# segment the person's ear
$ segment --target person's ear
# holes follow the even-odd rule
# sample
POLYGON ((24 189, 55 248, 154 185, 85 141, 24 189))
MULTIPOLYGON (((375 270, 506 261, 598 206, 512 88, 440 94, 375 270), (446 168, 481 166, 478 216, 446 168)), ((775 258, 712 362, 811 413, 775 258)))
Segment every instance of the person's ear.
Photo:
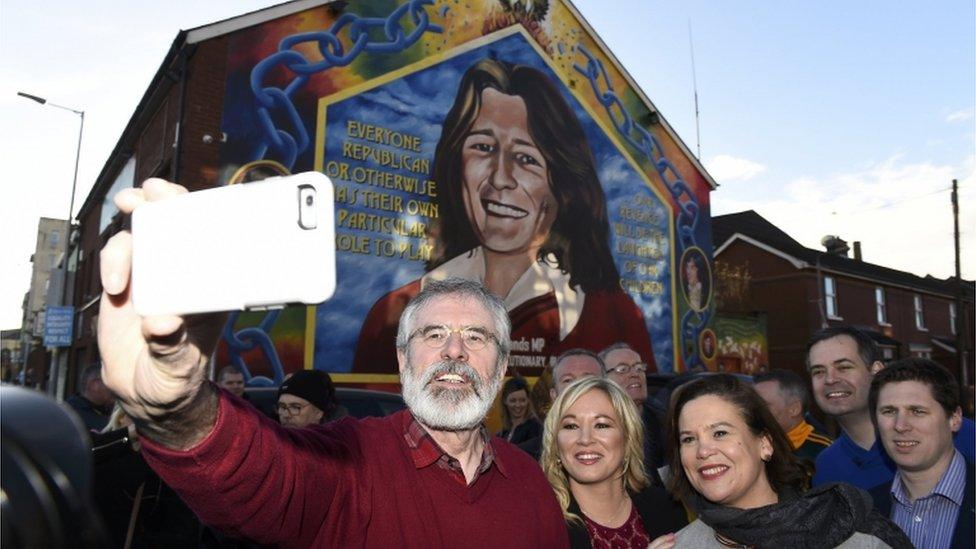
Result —
POLYGON ((870 365, 869 369, 872 375, 876 375, 879 372, 885 368, 885 364, 880 360, 876 360, 870 365))
POLYGON ((958 432, 962 425, 962 411, 961 407, 957 407, 953 413, 949 418, 949 421, 951 432, 954 433, 958 432))
POLYGON ((402 373, 407 362, 407 358, 405 350, 401 349, 397 349, 397 353, 398 371, 402 373))
POLYGON ((320 424, 325 417, 324 411, 318 408, 313 406, 315 409, 310 419, 311 419, 313 424, 320 424))
POLYGON ((773 457, 774 449, 769 435, 764 433, 761 438, 760 447, 760 456, 763 462, 768 462, 773 457))
POLYGON ((791 403, 788 408, 788 412, 791 417, 802 417, 803 413, 802 414, 803 408, 802 401, 799 399, 794 399, 791 403))
POLYGON ((555 387, 553 387, 549 389, 550 400, 555 400, 556 396, 557 398, 557 393, 555 387))

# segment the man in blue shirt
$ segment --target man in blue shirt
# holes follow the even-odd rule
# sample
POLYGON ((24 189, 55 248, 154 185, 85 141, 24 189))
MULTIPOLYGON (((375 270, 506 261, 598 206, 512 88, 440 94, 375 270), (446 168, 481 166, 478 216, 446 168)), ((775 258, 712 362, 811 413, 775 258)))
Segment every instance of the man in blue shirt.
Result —
MULTIPOLYGON (((817 457, 813 485, 817 486, 830 482, 845 482, 867 490, 882 483, 890 483, 897 467, 877 441, 868 405, 868 396, 872 379, 885 365, 878 359, 877 345, 867 334, 851 326, 838 326, 824 329, 814 334, 807 345, 807 368, 810 373, 814 397, 819 407, 841 425, 842 433, 831 446, 821 452, 817 457)), ((963 420, 963 425, 955 437, 956 446, 967 460, 973 461, 976 443, 972 421, 963 420)))
POLYGON ((946 369, 931 360, 912 358, 898 361, 876 375, 869 392, 869 407, 884 449, 898 467, 892 484, 883 484, 871 490, 877 509, 898 524, 918 549, 948 549, 952 547, 973 547, 976 542, 974 530, 974 475, 972 462, 967 462, 953 444, 953 434, 960 429, 962 422, 958 385, 946 369))

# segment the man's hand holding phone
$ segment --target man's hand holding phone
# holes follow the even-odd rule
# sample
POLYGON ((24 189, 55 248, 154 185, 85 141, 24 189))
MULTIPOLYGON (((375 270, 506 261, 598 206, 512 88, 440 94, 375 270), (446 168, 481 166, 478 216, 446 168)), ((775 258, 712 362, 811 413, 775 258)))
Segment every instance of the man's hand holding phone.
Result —
MULTIPOLYGON (((127 414, 134 418, 141 432, 167 446, 184 449, 192 447, 209 433, 216 419, 217 397, 206 381, 206 364, 220 331, 225 314, 208 314, 184 317, 171 315, 142 317, 136 312, 131 297, 132 237, 127 231, 112 236, 101 252, 100 264, 103 293, 100 305, 98 328, 98 342, 103 364, 103 381, 117 396, 127 414)), ((140 188, 124 189, 113 198, 121 212, 128 215, 141 205, 187 193, 186 188, 158 179, 149 179, 140 188)))
POLYGON ((336 287, 334 203, 332 183, 321 173, 309 172, 244 184, 214 188, 187 194, 186 188, 158 179, 147 180, 141 188, 123 190, 114 198, 121 212, 132 215, 132 232, 115 235, 100 253, 103 291, 99 321, 99 345, 105 367, 104 379, 145 434, 171 447, 186 447, 200 441, 212 428, 216 413, 217 395, 206 381, 206 364, 223 324, 223 311, 275 308, 291 303, 317 304, 329 298, 336 287))

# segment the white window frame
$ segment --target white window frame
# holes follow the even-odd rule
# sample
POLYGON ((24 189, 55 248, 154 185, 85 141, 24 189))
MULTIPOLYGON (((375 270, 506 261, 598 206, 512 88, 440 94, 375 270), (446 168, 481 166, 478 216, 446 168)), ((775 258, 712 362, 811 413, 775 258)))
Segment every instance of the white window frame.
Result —
POLYGON ((135 166, 136 162, 135 157, 130 157, 118 174, 103 198, 99 224, 99 234, 101 234, 110 223, 114 215, 119 211, 114 202, 114 196, 123 189, 134 187, 135 173, 135 166))
POLYGON ((932 355, 932 347, 927 345, 917 344, 910 344, 910 356, 918 358, 931 359, 932 355))
POLYGON ((955 302, 949 302, 949 323, 950 331, 952 335, 956 335, 956 320, 957 322, 956 315, 957 315, 955 302))
POLYGON ((886 296, 885 289, 880 286, 876 286, 875 291, 877 323, 881 326, 890 326, 887 319, 886 296))
POLYGON ((895 354, 896 349, 891 346, 879 346, 883 360, 887 362, 895 359, 896 353, 895 354))
POLYGON ((837 296, 837 287, 836 278, 825 274, 823 283, 825 312, 828 318, 833 319, 840 319, 837 296))
POLYGON ((916 328, 921 331, 928 331, 925 325, 924 318, 924 307, 921 295, 915 294, 913 297, 913 303, 915 319, 916 328))

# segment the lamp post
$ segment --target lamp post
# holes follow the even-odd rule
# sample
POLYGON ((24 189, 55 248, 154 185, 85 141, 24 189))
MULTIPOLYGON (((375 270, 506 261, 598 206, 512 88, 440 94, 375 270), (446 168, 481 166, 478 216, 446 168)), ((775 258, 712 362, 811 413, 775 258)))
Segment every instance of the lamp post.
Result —
MULTIPOLYGON (((66 305, 68 290, 68 259, 71 249, 71 240, 73 225, 73 213, 84 124, 85 112, 65 106, 52 103, 41 97, 23 92, 18 91, 17 95, 41 104, 69 111, 79 116, 80 122, 73 178, 65 238, 65 253, 63 258, 62 283, 59 305, 66 305)), ((60 368, 58 358, 60 347, 55 346, 52 356, 51 367, 51 385, 49 389, 52 395, 62 398, 65 391, 65 368, 60 368)), ((73 311, 71 337, 73 338, 73 311)))

